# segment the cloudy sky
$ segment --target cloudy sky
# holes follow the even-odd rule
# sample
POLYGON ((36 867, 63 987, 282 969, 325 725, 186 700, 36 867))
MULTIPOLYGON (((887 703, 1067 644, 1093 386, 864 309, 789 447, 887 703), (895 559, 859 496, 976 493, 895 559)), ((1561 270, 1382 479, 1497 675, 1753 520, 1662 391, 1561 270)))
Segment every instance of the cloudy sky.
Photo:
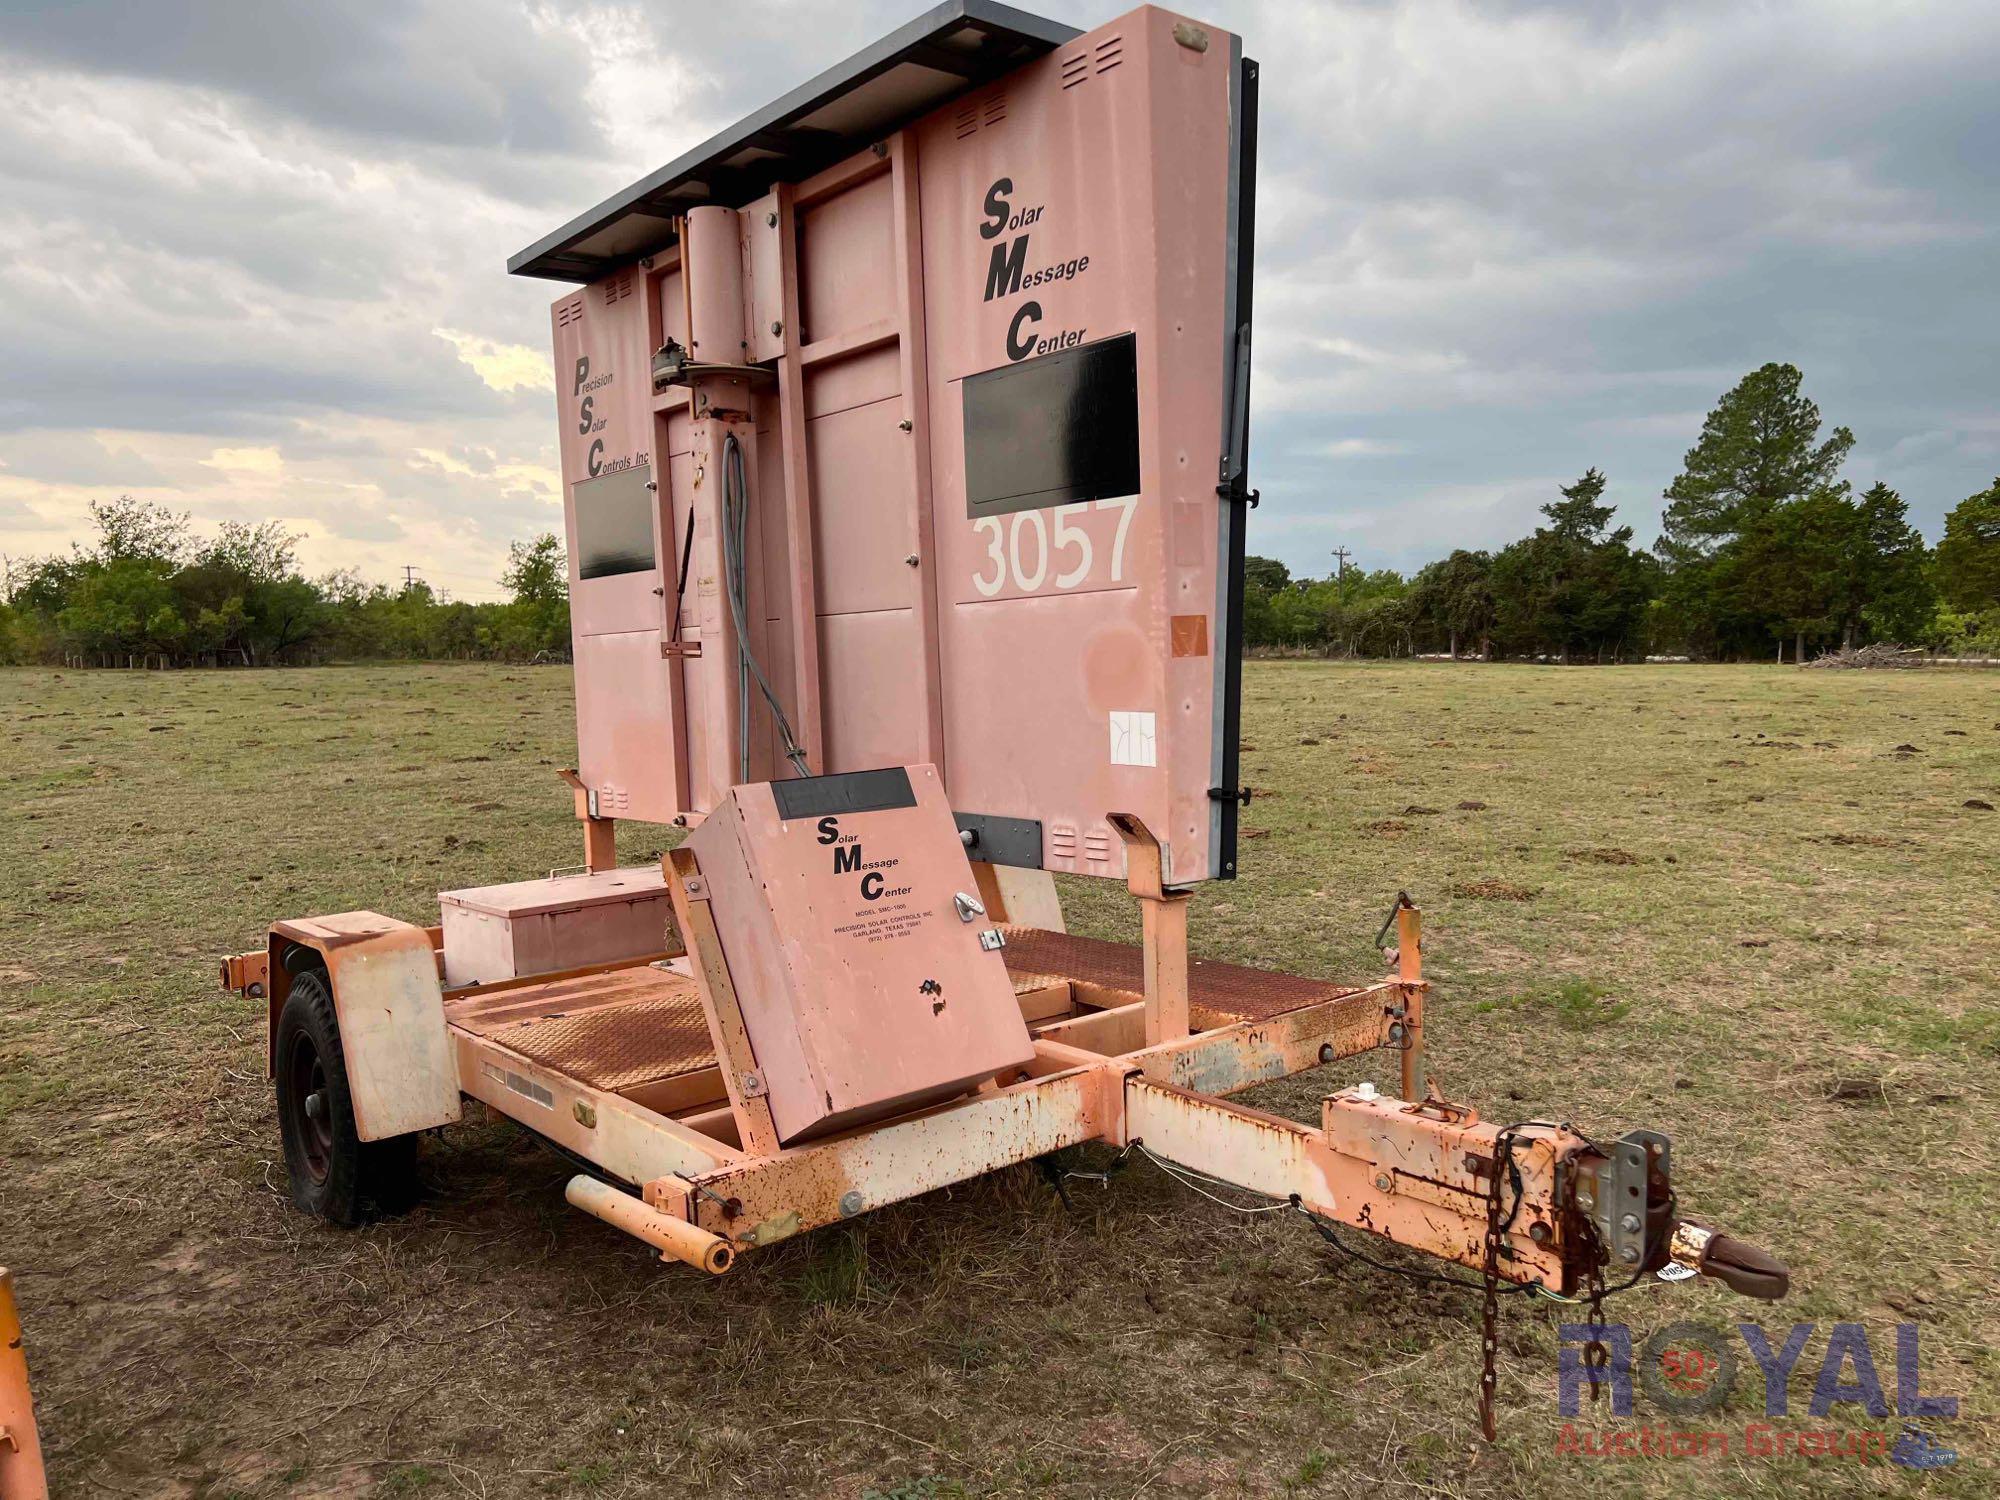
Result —
MULTIPOLYGON (((1766 359, 1797 362, 1823 411, 1858 435, 1850 477, 1894 484, 1933 540, 1946 508, 2000 474, 2000 105, 2000 32, 1991 1, 1427 0, 1216 2, 1196 12, 1241 34, 1264 67, 1254 481, 1264 490, 1251 548, 1317 574, 1342 544, 1364 565, 1410 568, 1454 546, 1499 544, 1526 530, 1555 487, 1595 463, 1644 542, 1656 535, 1659 495, 1717 394, 1766 359)), ((459 598, 491 597, 507 540, 559 526, 546 308, 560 287, 503 275, 509 253, 919 11, 923 0, 826 6, 787 0, 571 4, 564 0, 74 0, 66 5, 0 0, 0 553, 49 553, 83 533, 89 499, 131 492, 191 511, 200 523, 279 516, 303 536, 303 563, 390 578, 408 563, 459 598)), ((1042 0, 1047 13, 1088 28, 1128 8, 1116 0, 1042 0)))

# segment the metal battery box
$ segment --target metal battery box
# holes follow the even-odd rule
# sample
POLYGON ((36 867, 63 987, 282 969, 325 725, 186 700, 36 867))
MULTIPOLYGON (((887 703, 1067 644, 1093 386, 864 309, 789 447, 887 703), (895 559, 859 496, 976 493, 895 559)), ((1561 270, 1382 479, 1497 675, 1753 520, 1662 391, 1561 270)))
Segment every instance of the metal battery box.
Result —
POLYGON ((935 767, 923 765, 737 786, 687 841, 700 864, 730 977, 779 1137, 787 1143, 947 1099, 1032 1058, 1033 1048, 1003 959, 998 930, 979 907, 976 884, 935 767))
POLYGON ((658 953, 667 948, 673 910, 659 866, 639 866, 440 893, 446 986, 454 987, 553 972, 658 953))

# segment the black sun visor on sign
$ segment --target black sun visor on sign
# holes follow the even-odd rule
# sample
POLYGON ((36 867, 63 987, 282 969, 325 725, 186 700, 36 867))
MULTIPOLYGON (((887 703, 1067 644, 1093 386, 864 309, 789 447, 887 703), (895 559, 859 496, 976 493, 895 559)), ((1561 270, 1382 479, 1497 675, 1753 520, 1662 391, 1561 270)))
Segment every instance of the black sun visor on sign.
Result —
POLYGON ((578 574, 583 580, 647 571, 655 566, 653 522, 654 492, 650 489, 651 467, 640 465, 576 483, 573 488, 578 574))
POLYGON ((1126 334, 974 374, 962 381, 968 517, 977 517, 1138 494, 1140 487, 1135 335, 1126 334))

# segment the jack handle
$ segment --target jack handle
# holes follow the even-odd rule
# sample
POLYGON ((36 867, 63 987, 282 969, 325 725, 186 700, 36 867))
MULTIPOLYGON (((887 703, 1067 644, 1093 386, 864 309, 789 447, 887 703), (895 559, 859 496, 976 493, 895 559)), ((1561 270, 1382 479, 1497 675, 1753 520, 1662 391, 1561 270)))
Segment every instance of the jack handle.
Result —
POLYGON ((1406 890, 1399 891, 1375 937, 1375 945, 1377 949, 1387 951, 1387 939, 1392 929, 1397 926, 1399 916, 1402 912, 1414 909, 1414 903, 1406 890))
POLYGON ((734 1262, 735 1250, 731 1243, 687 1221, 665 1213, 599 1179, 578 1173, 566 1184, 565 1195, 568 1203, 657 1248, 663 1260, 673 1258, 714 1275, 724 1274, 734 1262))
POLYGON ((1741 1295, 1761 1300, 1780 1301, 1789 1291, 1789 1269, 1771 1253, 1745 1240, 1684 1221, 1676 1225, 1669 1243, 1669 1259, 1703 1275, 1715 1278, 1741 1295))

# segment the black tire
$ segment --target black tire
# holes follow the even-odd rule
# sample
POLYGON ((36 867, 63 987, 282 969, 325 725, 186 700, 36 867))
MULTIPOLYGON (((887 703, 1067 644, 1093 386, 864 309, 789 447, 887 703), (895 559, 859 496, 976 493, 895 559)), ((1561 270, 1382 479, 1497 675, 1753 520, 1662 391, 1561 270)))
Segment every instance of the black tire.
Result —
POLYGON ((277 1106, 293 1202, 300 1210, 342 1227, 354 1227, 380 1214, 401 1212, 414 1201, 417 1189, 415 1170, 417 1136, 411 1135, 371 1143, 359 1140, 331 990, 324 971, 309 968, 294 978, 279 1019, 275 1051, 277 1106))

